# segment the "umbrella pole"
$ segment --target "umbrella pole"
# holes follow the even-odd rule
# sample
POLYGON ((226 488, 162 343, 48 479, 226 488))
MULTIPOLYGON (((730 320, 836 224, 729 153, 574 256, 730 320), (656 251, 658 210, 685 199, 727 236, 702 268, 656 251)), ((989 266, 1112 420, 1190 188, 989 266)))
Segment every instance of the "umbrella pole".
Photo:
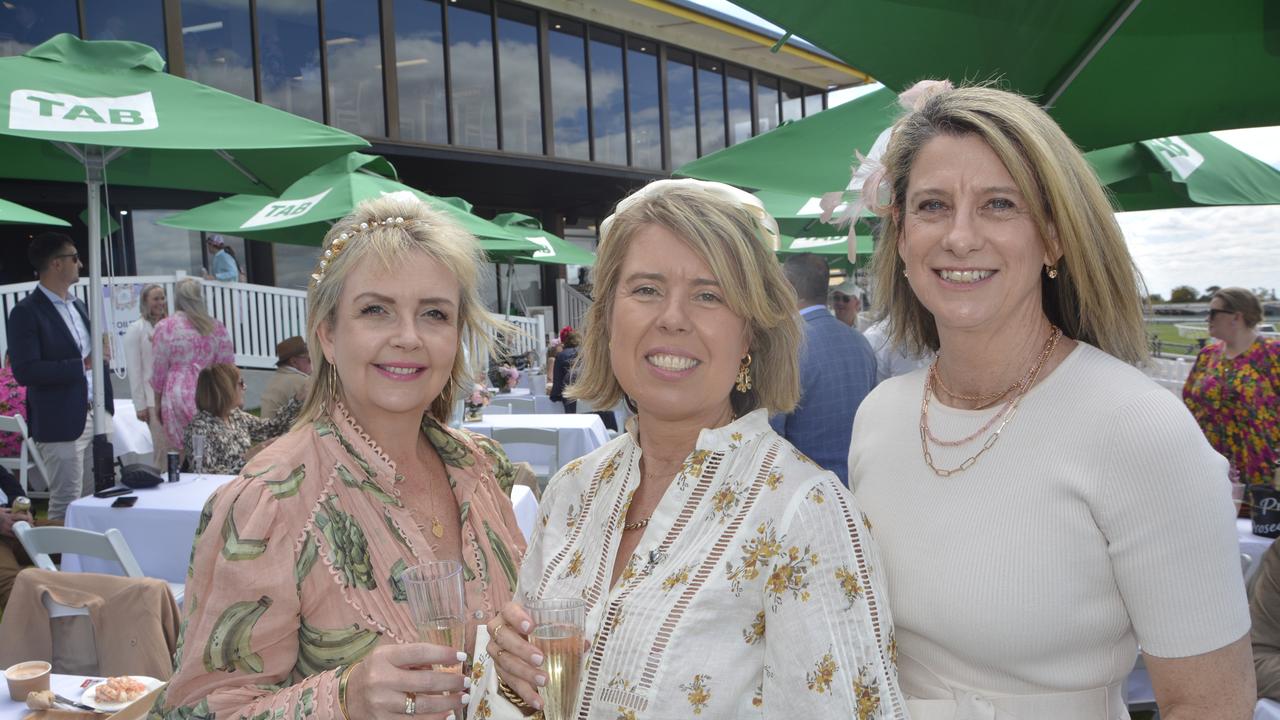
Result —
POLYGON ((89 236, 88 246, 90 271, 89 296, 91 370, 92 374, 93 472, 95 488, 99 490, 114 485, 113 456, 111 444, 105 433, 105 398, 103 365, 102 288, 101 227, 100 196, 106 161, 102 147, 87 147, 85 154, 89 236))
POLYGON ((505 316, 510 314, 512 294, 512 286, 514 271, 514 262, 509 260, 507 274, 505 292, 505 300, 501 314, 505 316))

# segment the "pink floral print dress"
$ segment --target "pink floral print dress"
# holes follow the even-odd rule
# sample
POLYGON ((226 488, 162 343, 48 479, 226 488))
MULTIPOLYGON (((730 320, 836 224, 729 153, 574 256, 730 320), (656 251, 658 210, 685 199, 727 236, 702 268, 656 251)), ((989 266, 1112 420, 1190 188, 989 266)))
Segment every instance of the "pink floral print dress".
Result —
POLYGON ((179 312, 157 323, 152 343, 154 359, 152 385, 157 394, 161 396, 159 403, 165 431, 171 447, 183 447, 184 431, 196 413, 195 394, 196 382, 201 370, 211 365, 221 363, 234 363, 234 348, 225 325, 215 320, 213 331, 207 336, 201 335, 184 313, 179 312))

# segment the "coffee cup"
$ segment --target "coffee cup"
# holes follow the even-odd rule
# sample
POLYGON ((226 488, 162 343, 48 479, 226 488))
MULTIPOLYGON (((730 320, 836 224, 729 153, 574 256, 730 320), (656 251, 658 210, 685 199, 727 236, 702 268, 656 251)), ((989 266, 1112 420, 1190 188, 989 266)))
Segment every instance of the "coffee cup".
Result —
POLYGON ((17 702, 25 702, 29 693, 50 689, 50 683, 51 663, 43 661, 26 661, 11 666, 4 671, 11 699, 17 702))

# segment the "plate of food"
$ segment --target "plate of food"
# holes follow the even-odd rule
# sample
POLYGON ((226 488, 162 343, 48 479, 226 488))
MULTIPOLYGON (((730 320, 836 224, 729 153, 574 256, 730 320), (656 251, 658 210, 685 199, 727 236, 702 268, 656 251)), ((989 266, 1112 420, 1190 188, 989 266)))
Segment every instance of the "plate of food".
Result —
POLYGON ((126 707, 136 700, 162 685, 163 681, 148 676, 120 676, 108 678, 105 682, 91 686, 85 690, 81 698, 81 702, 102 712, 116 712, 126 707))

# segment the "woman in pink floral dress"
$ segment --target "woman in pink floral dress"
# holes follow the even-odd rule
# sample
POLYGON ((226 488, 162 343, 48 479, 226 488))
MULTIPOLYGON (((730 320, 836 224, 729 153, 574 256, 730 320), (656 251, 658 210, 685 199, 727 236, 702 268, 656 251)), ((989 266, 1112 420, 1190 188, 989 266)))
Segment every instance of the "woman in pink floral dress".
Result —
POLYGON ((1269 483, 1280 446, 1280 341, 1260 336, 1257 326, 1262 318, 1262 306, 1253 293, 1243 288, 1225 288, 1215 293, 1209 305, 1208 329, 1210 335, 1220 341, 1206 346, 1200 353, 1183 387, 1183 399, 1202 428, 1209 443, 1232 463, 1245 485, 1269 483))
POLYGON ((221 363, 234 364, 234 349, 227 330, 223 324, 210 316, 205 306, 200 282, 192 277, 179 282, 175 289, 175 314, 157 324, 153 340, 154 359, 152 385, 156 393, 156 402, 170 447, 182 447, 184 430, 196 413, 195 388, 200 371, 213 364, 221 363))

